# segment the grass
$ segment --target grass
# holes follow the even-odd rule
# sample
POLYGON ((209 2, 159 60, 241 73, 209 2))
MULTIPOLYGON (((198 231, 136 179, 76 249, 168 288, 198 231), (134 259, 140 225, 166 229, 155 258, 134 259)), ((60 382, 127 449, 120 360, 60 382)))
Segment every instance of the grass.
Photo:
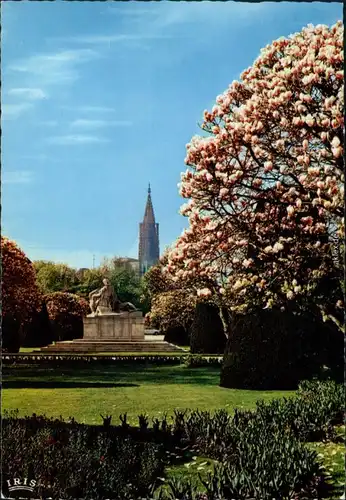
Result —
POLYGON ((102 422, 100 415, 113 415, 113 423, 118 423, 119 414, 128 413, 129 423, 138 423, 137 416, 144 412, 150 417, 159 417, 165 413, 171 416, 176 408, 182 410, 187 408, 214 411, 220 408, 225 408, 231 411, 236 407, 247 409, 253 408, 258 399, 268 400, 293 394, 293 391, 258 391, 229 389, 218 387, 220 369, 216 367, 190 368, 183 366, 164 366, 125 364, 83 367, 77 369, 69 368, 55 368, 19 365, 3 366, 2 380, 3 384, 2 404, 4 410, 18 409, 21 415, 44 414, 48 416, 68 418, 73 415, 77 421, 93 424, 102 422))
MULTIPOLYGON (((129 424, 138 424, 137 416, 143 412, 152 417, 159 417, 166 413, 171 416, 176 408, 181 410, 186 408, 215 411, 220 408, 226 408, 231 412, 235 407, 246 409, 254 408, 256 401, 260 399, 267 401, 274 398, 293 395, 295 391, 251 391, 219 388, 219 367, 188 368, 183 366, 169 366, 137 365, 129 363, 125 365, 116 364, 112 365, 75 368, 53 368, 38 366, 20 365, 3 366, 3 392, 2 396, 3 410, 19 409, 19 415, 44 414, 48 416, 68 418, 73 415, 77 421, 92 424, 100 424, 102 420, 100 414, 113 416, 113 423, 118 423, 118 415, 128 413, 129 424)), ((334 486, 329 500, 339 499, 343 492, 345 482, 344 469, 344 442, 345 426, 339 426, 338 431, 340 438, 338 443, 310 443, 306 445, 317 451, 319 460, 329 476, 327 481, 334 486)), ((165 471, 165 478, 183 479, 189 477, 196 485, 200 483, 199 475, 205 479, 207 472, 212 470, 214 461, 206 457, 196 456, 188 450, 177 457, 165 471)))
POLYGON ((345 487, 345 426, 340 426, 336 428, 339 438, 338 442, 314 443, 309 443, 308 446, 312 449, 316 450, 318 454, 318 459, 327 474, 327 482, 333 486, 331 499, 340 499, 345 487))

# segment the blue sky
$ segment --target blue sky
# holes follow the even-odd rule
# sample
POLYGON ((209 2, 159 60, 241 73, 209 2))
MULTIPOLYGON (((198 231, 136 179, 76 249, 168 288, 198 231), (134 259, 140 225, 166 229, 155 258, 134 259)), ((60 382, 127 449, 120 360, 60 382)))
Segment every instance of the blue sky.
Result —
POLYGON ((342 17, 342 4, 314 3, 173 2, 58 2, 2 2, 2 233, 17 241, 30 258, 62 261, 76 267, 91 267, 94 254, 97 265, 104 256, 137 256, 138 224, 143 217, 148 184, 150 180, 156 218, 160 225, 161 250, 177 238, 188 221, 177 213, 182 202, 177 188, 184 165, 186 143, 198 132, 204 109, 211 109, 216 97, 255 60, 263 46, 280 37, 299 31, 307 24, 333 24, 342 17))

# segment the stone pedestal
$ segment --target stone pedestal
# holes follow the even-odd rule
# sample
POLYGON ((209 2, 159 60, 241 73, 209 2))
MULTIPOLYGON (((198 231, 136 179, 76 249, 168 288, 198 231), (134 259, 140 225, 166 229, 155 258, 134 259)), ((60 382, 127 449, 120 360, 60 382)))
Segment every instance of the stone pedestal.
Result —
POLYGON ((140 311, 125 313, 115 313, 93 316, 89 316, 83 319, 84 331, 83 336, 83 340, 90 341, 136 342, 145 340, 144 325, 144 319, 140 311))

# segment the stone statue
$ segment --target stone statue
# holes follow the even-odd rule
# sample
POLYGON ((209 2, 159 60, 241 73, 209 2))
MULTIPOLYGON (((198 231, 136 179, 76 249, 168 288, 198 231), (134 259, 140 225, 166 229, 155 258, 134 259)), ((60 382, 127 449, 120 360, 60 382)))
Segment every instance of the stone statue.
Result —
POLYGON ((103 287, 99 289, 94 290, 89 294, 90 304, 90 308, 93 315, 102 314, 112 313, 112 305, 114 292, 112 287, 108 279, 103 279, 103 287))
POLYGON ((116 309, 116 313, 137 311, 137 308, 133 304, 129 302, 121 303, 115 293, 113 288, 108 279, 105 278, 103 281, 104 286, 102 288, 94 290, 89 294, 91 314, 93 316, 97 315, 114 314, 113 309, 116 309))

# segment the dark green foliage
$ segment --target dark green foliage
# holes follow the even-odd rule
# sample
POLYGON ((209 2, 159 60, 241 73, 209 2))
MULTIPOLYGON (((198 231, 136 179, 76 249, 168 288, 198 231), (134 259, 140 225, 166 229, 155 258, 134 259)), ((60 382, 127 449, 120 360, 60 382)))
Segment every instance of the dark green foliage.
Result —
POLYGON ((167 329, 164 333, 164 340, 167 342, 175 344, 175 345, 186 346, 190 344, 190 340, 189 331, 188 327, 181 326, 177 326, 175 327, 171 327, 167 329))
POLYGON ((220 356, 207 356, 198 354, 194 355, 190 354, 184 357, 184 364, 188 367, 214 366, 220 366, 222 363, 222 357, 220 356))
MULTIPOLYGON (((27 365, 62 366, 74 368, 80 366, 84 366, 89 363, 108 365, 112 363, 147 365, 149 364, 158 365, 174 365, 184 363, 185 356, 167 355, 137 355, 133 356, 127 355, 114 355, 66 354, 50 354, 42 352, 35 353, 17 354, 9 354, 3 353, 2 360, 3 365, 17 363, 15 364, 27 365)), ((212 357, 210 362, 212 364, 212 357)))
POLYGON ((162 453, 158 445, 136 442, 127 436, 115 436, 109 428, 97 429, 72 422, 67 426, 61 421, 53 421, 40 416, 25 419, 7 418, 3 419, 2 428, 2 471, 4 480, 16 477, 40 478, 41 485, 37 489, 38 495, 49 496, 55 498, 74 499, 79 498, 88 499, 92 498, 122 500, 129 494, 133 499, 146 494, 157 476, 163 471, 162 453))
POLYGON ((1 344, 2 352, 15 353, 19 352, 20 348, 23 344, 25 335, 25 333, 19 321, 9 315, 7 315, 2 317, 1 332, 1 344))
POLYGON ((191 334, 190 345, 192 354, 214 354, 223 353, 226 345, 226 339, 222 322, 220 317, 218 308, 212 304, 202 303, 198 303, 195 310, 194 319, 191 326, 191 334))
POLYGON ((25 338, 23 342, 23 347, 40 347, 45 346, 49 344, 53 341, 53 334, 46 305, 43 301, 41 310, 35 312, 30 321, 25 324, 23 328, 25 333, 25 338))
POLYGON ((253 498, 261 500, 274 498, 291 499, 296 494, 300 493, 313 482, 320 472, 316 459, 316 453, 305 448, 303 444, 294 439, 287 433, 280 431, 273 433, 267 430, 265 426, 260 426, 256 423, 253 427, 248 426, 245 432, 235 432, 235 442, 232 456, 221 465, 217 467, 207 482, 204 482, 208 498, 253 498))
POLYGON ((108 271, 108 276, 111 283, 114 288, 116 294, 121 302, 131 302, 135 307, 140 308, 141 304, 141 298, 142 292, 140 279, 136 272, 133 269, 115 265, 113 268, 108 271))
POLYGON ((196 452, 217 459, 220 463, 210 475, 207 481, 202 480, 206 490, 201 494, 190 482, 168 481, 168 489, 161 489, 162 499, 208 500, 233 499, 265 499, 320 498, 325 492, 323 473, 316 460, 316 452, 308 450, 303 443, 308 440, 322 440, 332 437, 331 425, 343 422, 344 407, 343 386, 330 381, 326 382, 302 382, 296 398, 268 403, 258 402, 256 411, 252 412, 236 411, 233 418, 226 412, 222 410, 213 415, 208 412, 192 412, 187 415, 180 414, 175 417, 179 428, 183 428, 181 440, 194 448, 196 452))
POLYGON ((83 322, 82 318, 75 317, 71 317, 64 318, 62 314, 61 317, 56 320, 50 320, 53 341, 68 341, 83 338, 83 322))
POLYGON ((342 333, 332 326, 324 323, 316 317, 306 314, 283 313, 275 310, 260 310, 255 314, 236 318, 232 325, 225 352, 223 368, 221 372, 220 385, 224 387, 252 389, 293 389, 297 387, 300 380, 307 379, 321 375, 324 366, 328 367, 328 375, 334 376, 336 380, 342 380, 342 369, 343 337, 342 333))

